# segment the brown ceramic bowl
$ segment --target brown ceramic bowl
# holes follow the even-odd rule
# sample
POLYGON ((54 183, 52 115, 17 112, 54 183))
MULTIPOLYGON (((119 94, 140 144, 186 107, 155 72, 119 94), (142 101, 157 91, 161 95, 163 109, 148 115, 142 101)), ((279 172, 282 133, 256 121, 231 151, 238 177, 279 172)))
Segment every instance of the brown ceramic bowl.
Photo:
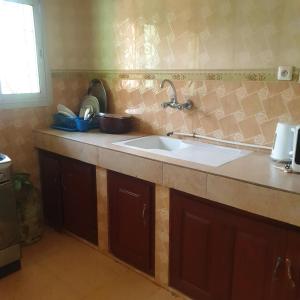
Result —
POLYGON ((111 114, 99 113, 99 115, 97 116, 99 124, 99 128, 101 132, 113 134, 123 134, 128 132, 132 130, 133 124, 133 120, 132 116, 124 114, 111 114))

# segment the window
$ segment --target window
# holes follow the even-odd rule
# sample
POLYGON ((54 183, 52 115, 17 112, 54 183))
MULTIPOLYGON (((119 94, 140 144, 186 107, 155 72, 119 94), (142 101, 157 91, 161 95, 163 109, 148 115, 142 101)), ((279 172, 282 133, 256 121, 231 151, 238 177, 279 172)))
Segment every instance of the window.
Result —
POLYGON ((48 104, 48 94, 47 83, 48 79, 44 54, 42 35, 41 8, 39 0, 0 0, 0 108, 7 107, 12 107, 44 105, 48 104))

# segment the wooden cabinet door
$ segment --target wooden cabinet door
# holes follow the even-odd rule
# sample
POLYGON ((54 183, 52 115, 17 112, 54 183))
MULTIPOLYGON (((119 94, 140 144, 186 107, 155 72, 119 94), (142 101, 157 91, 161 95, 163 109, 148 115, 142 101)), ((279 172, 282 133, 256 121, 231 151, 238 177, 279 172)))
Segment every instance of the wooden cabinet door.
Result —
POLYGON ((96 171, 95 166, 72 159, 61 157, 61 169, 62 179, 63 195, 64 227, 69 231, 96 245, 98 244, 97 223, 97 207, 96 184, 96 171))
POLYGON ((199 198, 176 191, 171 190, 170 231, 170 285, 194 299, 209 300, 230 300, 231 292, 231 280, 233 263, 234 231, 231 224, 226 224, 226 217, 221 211, 201 202, 199 198))
POLYGON ((280 295, 282 272, 284 261, 286 237, 286 232, 278 227, 258 220, 254 217, 224 207, 216 204, 211 204, 206 200, 179 192, 171 191, 170 238, 170 282, 171 286, 181 291, 194 299, 209 300, 281 300, 280 295))
POLYGON ((115 256, 141 270, 149 274, 154 274, 154 185, 145 181, 113 172, 108 172, 109 215, 110 249, 115 256))
POLYGON ((280 299, 280 294, 282 270, 284 263, 284 258, 286 238, 286 232, 278 227, 255 219, 251 217, 240 215, 237 216, 233 215, 232 220, 236 228, 233 258, 232 291, 231 300, 263 300, 280 299))
POLYGON ((39 151, 40 171, 41 186, 44 215, 45 219, 49 226, 53 227, 57 230, 61 230, 63 226, 63 209, 61 187, 61 173, 60 162, 59 157, 51 153, 43 151, 39 151))
POLYGON ((300 233, 296 231, 290 231, 288 234, 288 244, 286 256, 285 261, 284 282, 284 286, 282 300, 300 300, 300 233))

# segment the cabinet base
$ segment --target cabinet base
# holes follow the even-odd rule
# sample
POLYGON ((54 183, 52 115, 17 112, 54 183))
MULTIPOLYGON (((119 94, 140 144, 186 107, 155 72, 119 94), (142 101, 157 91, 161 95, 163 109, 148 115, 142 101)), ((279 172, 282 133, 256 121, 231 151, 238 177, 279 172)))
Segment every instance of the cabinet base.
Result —
POLYGON ((0 268, 0 279, 4 277, 21 269, 21 261, 19 260, 16 261, 11 263, 7 265, 0 268))

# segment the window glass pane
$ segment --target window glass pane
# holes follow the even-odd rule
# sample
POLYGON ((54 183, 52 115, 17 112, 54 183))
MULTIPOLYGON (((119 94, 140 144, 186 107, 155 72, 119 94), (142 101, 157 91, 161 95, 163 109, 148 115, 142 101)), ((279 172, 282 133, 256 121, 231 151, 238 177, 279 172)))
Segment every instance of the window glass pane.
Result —
POLYGON ((0 0, 0 83, 1 85, 0 90, 2 94, 9 94, 40 93, 40 88, 38 70, 36 42, 34 24, 33 7, 29 5, 0 0))

